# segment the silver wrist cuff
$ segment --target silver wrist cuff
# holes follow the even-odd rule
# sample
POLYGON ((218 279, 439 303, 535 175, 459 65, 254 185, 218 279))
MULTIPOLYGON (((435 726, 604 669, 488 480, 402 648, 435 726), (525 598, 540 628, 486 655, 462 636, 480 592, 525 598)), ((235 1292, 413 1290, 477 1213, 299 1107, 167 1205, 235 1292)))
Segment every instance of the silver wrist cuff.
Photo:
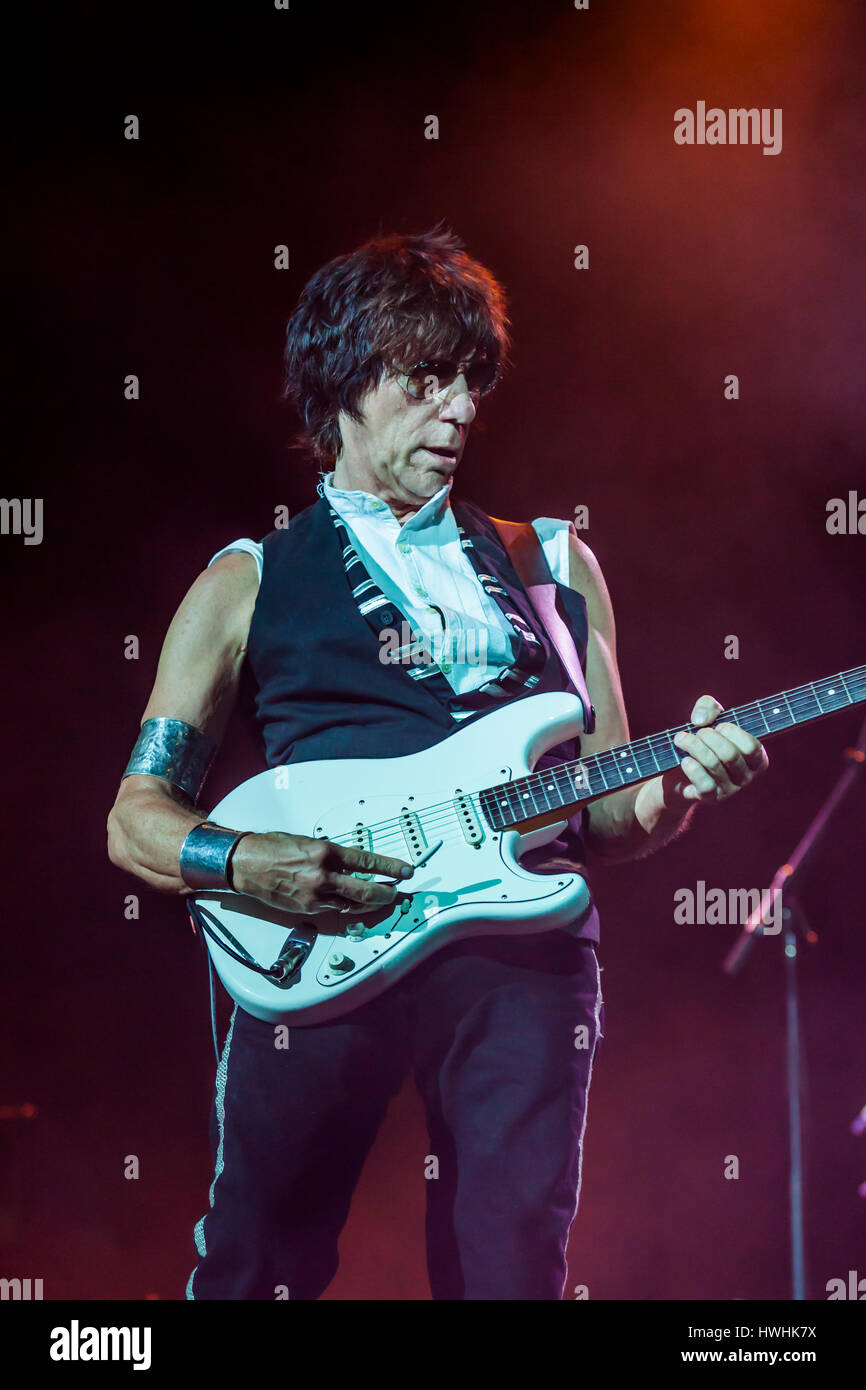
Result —
POLYGON ((123 777, 135 774, 144 774, 164 779, 179 789, 197 803, 216 751, 216 745, 210 737, 194 726, 176 719, 159 717, 146 720, 142 727, 123 777))
POLYGON ((181 877, 188 886, 195 889, 234 891, 231 873, 231 857, 237 844, 248 832, 240 832, 215 825, 206 821, 190 829, 181 847, 179 864, 181 877))

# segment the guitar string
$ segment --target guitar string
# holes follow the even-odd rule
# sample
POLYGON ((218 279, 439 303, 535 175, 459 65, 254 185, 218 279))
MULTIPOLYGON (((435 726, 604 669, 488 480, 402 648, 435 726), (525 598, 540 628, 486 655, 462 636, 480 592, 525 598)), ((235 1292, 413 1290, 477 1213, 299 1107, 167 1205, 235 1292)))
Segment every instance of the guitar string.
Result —
MULTIPOLYGON (((639 747, 647 746, 657 764, 652 744, 654 740, 666 739, 670 742, 670 735, 696 727, 686 723, 672 727, 661 733, 644 737, 585 758, 560 763, 542 771, 529 773, 507 782, 460 795, 472 802, 477 814, 486 819, 480 805, 480 797, 485 792, 490 793, 519 785, 527 788, 525 795, 534 797, 535 791, 544 792, 543 779, 548 778, 548 789, 551 781, 561 796, 561 791, 555 784, 555 775, 571 775, 571 770, 590 765, 598 769, 606 784, 605 769, 611 773, 618 768, 617 753, 620 759, 639 747)), ((784 701, 795 716, 794 724, 806 721, 797 719, 792 699, 803 713, 815 702, 819 705, 818 711, 807 717, 817 718, 837 712, 866 700, 866 694, 852 696, 846 691, 846 703, 831 710, 821 710, 818 693, 808 694, 806 685, 789 691, 721 711, 716 722, 726 722, 724 715, 738 714, 738 726, 755 711, 767 723, 760 705, 781 705, 784 701)), ((423 829, 449 823, 454 816, 454 800, 438 803, 409 813, 418 817, 423 829)), ((379 830, 381 836, 385 831, 399 843, 404 843, 405 838, 398 819, 387 818, 363 827, 372 835, 379 830)), ((861 673, 866 674, 866 664, 816 683, 808 683, 812 690, 816 684, 826 687, 837 681, 846 686, 845 678, 861 679, 861 673)), ((605 786, 605 791, 613 791, 641 780, 647 780, 665 769, 658 767, 647 771, 642 777, 632 778, 617 785, 605 786)), ((343 831, 340 836, 328 836, 333 842, 360 848, 365 846, 352 843, 357 839, 354 831, 343 831)), ((565 806, 533 809, 526 819, 553 811, 579 805, 580 797, 574 802, 569 801, 565 806)), ((783 724, 777 729, 767 729, 761 736, 783 731, 793 725, 783 724)), ((501 802, 510 811, 514 811, 506 795, 501 802)), ((678 757, 667 767, 672 767, 682 760, 678 757)), ((684 757, 689 755, 683 750, 676 750, 684 757)), ((633 757, 633 763, 638 766, 639 758, 633 757)))
MULTIPOLYGON (((599 768, 605 781, 603 766, 612 772, 617 766, 616 760, 612 755, 616 753, 623 754, 626 750, 634 748, 637 743, 650 743, 652 739, 658 739, 691 726, 686 724, 679 726, 674 726, 664 734, 652 736, 612 750, 605 750, 601 753, 575 762, 558 764, 539 773, 530 773, 506 783, 501 784, 501 788, 493 787, 474 793, 461 794, 472 801, 476 814, 481 814, 482 819, 486 819, 477 802, 483 791, 491 792, 509 787, 529 786, 529 790, 523 795, 534 797, 533 784, 536 790, 544 790, 537 784, 547 777, 549 787, 552 774, 558 774, 581 765, 593 763, 599 768)), ((412 813, 417 816, 423 828, 428 829, 451 822, 455 815, 453 801, 439 803, 412 813)), ((759 704, 780 704, 784 698, 794 712, 787 692, 776 696, 765 697, 746 706, 738 706, 722 712, 718 717, 718 721, 724 722, 722 715, 736 712, 743 718, 747 717, 747 712, 757 709, 766 724, 767 722, 759 708, 759 704)), ((363 827, 371 833, 379 831, 380 841, 386 832, 389 840, 393 838, 398 845, 404 844, 405 838, 398 820, 389 819, 363 827)), ((819 712, 810 716, 817 718, 840 710, 851 705, 862 702, 866 698, 866 694, 849 698, 844 706, 839 706, 834 710, 821 710, 819 701, 819 712)), ((819 683, 823 686, 830 684, 833 680, 840 681, 845 684, 843 677, 859 676, 859 672, 866 672, 866 665, 819 683)), ((810 707, 812 700, 806 693, 805 687, 800 687, 790 693, 792 697, 799 695, 800 701, 808 701, 804 706, 801 702, 799 707, 804 710, 810 707)), ((566 807, 554 807, 546 806, 540 811, 535 807, 525 819, 531 819, 536 815, 548 813, 553 810, 566 810, 566 807)), ((631 779, 629 783, 622 783, 619 785, 633 785, 635 781, 646 780, 664 769, 658 768, 650 770, 642 777, 631 779)), ((330 837, 337 843, 346 843, 346 836, 350 836, 349 843, 357 838, 353 832, 344 832, 340 839, 330 837)), ((505 795, 501 803, 509 811, 515 810, 505 795)), ((767 733, 781 732, 790 725, 785 724, 774 730, 768 728, 767 733)), ((579 804, 579 797, 577 801, 566 803, 573 807, 579 804)), ((604 789, 612 791, 618 789, 616 785, 604 789)), ((795 718, 795 723, 802 722, 795 718)))

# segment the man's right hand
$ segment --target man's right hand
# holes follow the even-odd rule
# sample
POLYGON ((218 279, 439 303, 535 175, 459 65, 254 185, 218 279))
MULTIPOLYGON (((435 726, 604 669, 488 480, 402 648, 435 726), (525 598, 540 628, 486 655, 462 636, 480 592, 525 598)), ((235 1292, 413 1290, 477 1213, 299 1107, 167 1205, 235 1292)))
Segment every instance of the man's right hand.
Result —
POLYGON ((412 867, 406 861, 316 838, 280 832, 246 834, 237 845, 231 858, 231 877, 235 891, 258 899, 283 911, 309 915, 350 907, 356 913, 372 912, 395 901, 397 894, 394 886, 351 877, 354 873, 376 874, 406 881, 411 877, 412 867))
MULTIPOLYGON (((172 621, 161 652, 157 678, 142 719, 165 717, 182 720, 203 732, 219 745, 236 699, 258 587, 258 571, 253 557, 245 552, 223 555, 195 580, 172 621)), ((281 910, 309 915, 346 907, 356 913, 371 912, 394 903, 397 894, 392 886, 351 877, 356 872, 399 878, 402 869, 411 867, 403 860, 300 835, 276 833, 245 835, 236 846, 231 863, 234 888, 281 910)), ((122 780, 107 826, 110 861, 161 891, 187 896, 191 891, 180 874, 178 859, 186 834, 203 819, 186 796, 160 776, 134 775, 122 780)))

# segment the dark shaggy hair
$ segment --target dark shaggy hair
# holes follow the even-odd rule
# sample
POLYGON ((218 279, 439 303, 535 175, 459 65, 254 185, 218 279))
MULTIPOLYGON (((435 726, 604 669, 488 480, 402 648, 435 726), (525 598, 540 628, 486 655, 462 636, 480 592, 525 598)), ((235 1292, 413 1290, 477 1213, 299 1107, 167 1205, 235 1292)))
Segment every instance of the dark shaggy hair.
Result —
POLYGON ((443 358, 462 361, 482 352, 505 367, 510 346, 504 290, 487 269, 467 255, 461 240, 441 224, 418 235, 377 235, 352 252, 331 260, 310 278, 287 325, 285 354, 285 393, 304 425, 296 443, 309 449, 320 465, 332 467, 342 445, 337 415, 343 410, 353 420, 362 421, 361 398, 394 368, 407 369, 424 359, 443 358))

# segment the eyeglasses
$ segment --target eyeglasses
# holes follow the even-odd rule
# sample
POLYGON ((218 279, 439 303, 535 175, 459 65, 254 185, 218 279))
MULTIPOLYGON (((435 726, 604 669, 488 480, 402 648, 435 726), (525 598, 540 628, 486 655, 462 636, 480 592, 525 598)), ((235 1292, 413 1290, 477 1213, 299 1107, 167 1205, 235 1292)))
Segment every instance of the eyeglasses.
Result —
POLYGON ((397 374, 397 378, 407 393, 416 398, 429 400, 451 385, 460 374, 464 375, 469 393, 474 396, 488 395, 500 381, 502 373, 498 362, 483 360, 456 363, 450 360, 437 359, 419 363, 406 372, 397 374))

